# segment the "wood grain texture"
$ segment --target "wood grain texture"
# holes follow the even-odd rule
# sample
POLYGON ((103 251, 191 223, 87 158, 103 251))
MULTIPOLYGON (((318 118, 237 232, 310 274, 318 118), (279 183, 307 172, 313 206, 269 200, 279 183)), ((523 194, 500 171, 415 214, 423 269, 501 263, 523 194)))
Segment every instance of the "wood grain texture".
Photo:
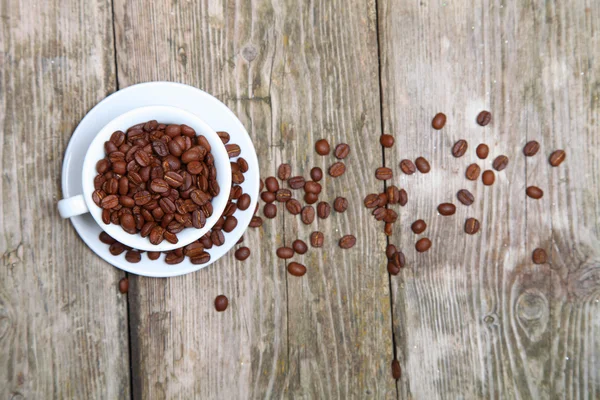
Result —
POLYGON ((599 324, 598 192, 595 186, 600 178, 599 159, 588 150, 597 147, 598 93, 598 68, 592 62, 598 58, 597 11, 580 1, 567 4, 448 2, 409 3, 385 0, 378 2, 385 132, 395 134, 398 145, 386 154, 386 162, 396 168, 401 157, 413 159, 421 155, 431 160, 432 172, 428 175, 402 176, 399 181, 409 192, 409 205, 402 213, 402 222, 393 239, 406 250, 409 267, 393 281, 395 337, 404 375, 399 387, 402 398, 596 398, 600 389, 598 362, 600 343, 596 338, 599 324), (488 170, 494 158, 503 153, 511 158, 507 169, 496 174, 496 183, 490 187, 464 179, 465 167, 473 161, 488 170), (418 217, 430 224, 425 234, 433 239, 432 251, 418 255, 414 250, 415 236, 408 227, 418 217), (551 168, 546 159, 554 148, 566 148, 569 160, 559 168, 551 168), (531 251, 541 246, 551 254, 551 263, 537 267, 531 262, 531 251), (465 157, 455 160, 449 150, 457 139, 467 139, 471 147, 465 157), (482 222, 482 231, 473 237, 463 234, 464 219, 473 216, 482 222), (473 191, 477 201, 470 207, 461 206, 454 195, 461 187, 473 191), (540 141, 542 149, 539 155, 526 160, 521 151, 528 139, 540 141), (434 207, 446 200, 458 204, 456 216, 440 217, 434 207), (439 132, 431 129, 431 118, 439 111, 448 114, 447 126, 439 132), (474 122, 478 112, 486 108, 493 112, 493 122, 483 129, 474 122), (525 196, 526 186, 541 186, 547 194, 538 202, 525 196), (473 149, 483 141, 490 146, 490 158, 478 161, 473 149))
POLYGON ((61 198, 60 183, 62 157, 71 134, 79 121, 89 109, 115 89, 112 31, 110 1, 81 2, 0 1, 0 66, 0 163, 2 170, 0 212, 0 253, 3 257, 0 272, 0 397, 8 399, 39 398, 129 398, 129 379, 126 298, 118 293, 117 284, 123 273, 105 263, 91 252, 79 238, 69 222, 59 218, 55 203, 61 198))

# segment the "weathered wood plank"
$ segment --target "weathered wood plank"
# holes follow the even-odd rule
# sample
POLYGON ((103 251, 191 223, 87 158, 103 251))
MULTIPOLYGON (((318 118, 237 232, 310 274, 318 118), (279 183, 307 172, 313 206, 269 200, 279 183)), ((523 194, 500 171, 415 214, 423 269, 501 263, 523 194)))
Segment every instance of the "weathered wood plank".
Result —
POLYGON ((55 203, 61 198, 60 183, 62 157, 72 131, 88 110, 115 89, 111 10, 110 1, 72 2, 0 1, 1 26, 0 31, 0 163, 2 170, 0 212, 0 253, 3 257, 0 274, 0 398, 126 398, 130 396, 126 298, 118 293, 117 283, 123 274, 94 255, 78 237, 68 221, 60 220, 55 203))
POLYGON ((424 156, 433 162, 430 175, 401 176, 400 182, 409 192, 409 205, 402 213, 402 222, 392 241, 406 250, 409 268, 393 280, 395 334, 404 374, 400 386, 402 397, 426 398, 483 397, 550 398, 595 398, 599 390, 597 361, 600 344, 595 337, 598 326, 598 228, 598 159, 588 151, 598 145, 594 129, 598 114, 597 66, 593 63, 599 52, 598 39, 593 37, 597 15, 581 1, 560 5, 481 3, 410 3, 388 0, 379 1, 379 13, 385 130, 396 135, 398 145, 385 157, 396 169, 400 159, 424 156), (464 169, 472 161, 487 169, 498 154, 506 154, 511 160, 507 170, 496 174, 496 183, 490 187, 464 180, 464 169), (425 234, 433 239, 433 248, 426 254, 414 252, 415 235, 410 231, 410 223, 420 217, 430 224, 425 234), (553 148, 565 148, 570 155, 567 164, 552 170, 546 160, 553 148), (534 266, 530 253, 538 246, 553 252, 550 265, 534 266), (471 238, 463 233, 464 220, 471 215, 482 221, 482 232, 471 238), (465 157, 454 160, 449 150, 457 139, 468 139, 471 148, 465 157), (456 201, 455 192, 463 187, 473 191, 477 202, 467 209, 456 201), (526 160, 521 151, 526 141, 536 139, 543 145, 539 155, 526 160), (439 217, 434 207, 448 200, 459 205, 454 217, 439 217), (448 115, 448 125, 440 132, 430 129, 431 117, 440 110, 448 115), (483 129, 474 123, 477 112, 487 108, 494 114, 493 123, 483 129), (539 202, 525 197, 525 186, 540 185, 547 193, 539 202), (481 141, 490 145, 490 158, 478 161, 473 151, 481 141))

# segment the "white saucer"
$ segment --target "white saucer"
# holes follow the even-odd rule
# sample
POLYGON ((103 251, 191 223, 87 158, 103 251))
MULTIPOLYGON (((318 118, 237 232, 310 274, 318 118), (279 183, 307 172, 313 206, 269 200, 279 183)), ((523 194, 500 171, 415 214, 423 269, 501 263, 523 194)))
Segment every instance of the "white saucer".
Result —
POLYGON ((86 244, 99 256, 114 266, 134 274, 153 277, 169 277, 190 273, 205 267, 219 259, 233 247, 248 227, 255 210, 259 188, 259 167, 255 149, 249 136, 243 125, 230 109, 214 97, 199 89, 183 84, 168 82, 149 82, 128 87, 108 96, 88 112, 74 131, 65 153, 62 172, 62 189, 64 199, 83 193, 81 185, 83 160, 87 149, 100 129, 116 117, 134 108, 153 105, 164 105, 175 106, 197 115, 216 131, 227 131, 231 138, 230 142, 238 144, 242 150, 240 156, 246 159, 250 169, 244 174, 245 180, 242 184, 243 191, 251 196, 251 204, 246 211, 238 210, 235 214, 239 224, 231 233, 224 233, 225 242, 221 247, 214 246, 207 251, 211 256, 210 262, 202 265, 194 265, 187 258, 179 264, 169 265, 164 262, 164 255, 154 261, 148 259, 146 253, 142 253, 142 261, 134 264, 125 261, 125 253, 114 257, 109 251, 109 246, 99 241, 101 228, 89 214, 70 218, 74 227, 86 244))

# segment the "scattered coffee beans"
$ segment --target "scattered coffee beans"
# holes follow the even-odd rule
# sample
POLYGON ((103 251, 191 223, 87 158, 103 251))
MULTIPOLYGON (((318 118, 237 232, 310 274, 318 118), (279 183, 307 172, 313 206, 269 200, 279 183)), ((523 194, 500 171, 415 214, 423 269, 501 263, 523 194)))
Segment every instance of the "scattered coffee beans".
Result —
POLYGON ((483 172, 482 177, 482 181, 484 185, 489 186, 493 184, 495 180, 495 175, 493 171, 491 170, 487 170, 483 172))
POLYGON ((386 167, 378 167, 376 171, 375 175, 378 180, 388 180, 392 178, 393 174, 391 169, 386 167))
POLYGON ((281 247, 277 249, 276 253, 279 258, 283 259, 287 259, 292 258, 294 254, 294 250, 292 248, 288 247, 281 247))
POLYGON ((302 209, 300 202, 295 199, 290 199, 289 201, 285 203, 286 205, 287 210, 293 215, 297 215, 301 213, 302 209))
POLYGON ((560 165, 565 159, 566 158, 566 154, 564 150, 556 150, 550 155, 549 160, 551 166, 556 167, 560 165))
POLYGON ((349 155, 350 151, 350 147, 348 144, 342 143, 337 145, 334 151, 334 154, 337 159, 344 159, 349 155))
POLYGON ((392 236, 393 232, 393 223, 386 222, 384 226, 384 232, 386 235, 387 236, 392 236))
POLYGON ((509 160, 507 156, 503 155, 499 155, 493 162, 493 168, 497 171, 501 171, 505 169, 508 164, 509 160))
POLYGON ((346 198, 342 197, 337 197, 334 201, 334 205, 333 207, 336 212, 341 213, 345 212, 348 207, 348 202, 346 198))
POLYGON ((331 210, 331 206, 326 202, 320 202, 317 206, 317 216, 321 219, 327 219, 330 214, 331 210))
POLYGON ((392 362, 391 366, 392 370, 392 375, 395 380, 399 380, 401 377, 401 367, 399 361, 396 359, 395 358, 392 362))
POLYGON ((335 178, 340 176, 344 174, 346 167, 344 166, 346 165, 341 162, 337 162, 330 166, 329 171, 329 175, 335 178))
POLYGON ((234 254, 236 259, 240 261, 243 261, 247 259, 250 255, 250 249, 247 247, 240 247, 240 248, 236 250, 234 254))
POLYGON ((288 189, 279 189, 276 193, 276 200, 279 202, 286 202, 290 200, 291 198, 291 191, 288 189))
POLYGON ((267 204, 265 204, 263 211, 265 217, 271 219, 275 218, 277 214, 277 207, 275 204, 269 203, 267 204))
POLYGON ((275 201, 276 197, 275 193, 268 191, 266 191, 261 193, 261 199, 266 203, 271 203, 275 201))
POLYGON ((428 238, 423 238, 419 240, 418 240, 415 245, 415 249, 419 252, 424 252, 430 249, 432 243, 431 242, 428 238))
POLYGON ((465 176, 467 179, 472 181, 477 180, 480 174, 480 167, 476 164, 473 163, 468 166, 465 173, 465 176))
POLYGON ((400 167, 403 173, 410 175, 414 174, 416 170, 416 168, 414 164, 411 160, 405 159, 400 162, 400 167))
POLYGON ((397 251, 397 250, 396 246, 392 244, 388 244, 386 248, 386 256, 389 260, 397 251))
POLYGON ((432 127, 437 130, 441 130, 444 126, 446 122, 446 115, 442 113, 437 113, 439 114, 436 114, 432 121, 432 127))
POLYGON ((478 158, 482 159, 486 159, 488 157, 489 151, 489 147, 485 144, 479 144, 476 149, 476 153, 478 158))
POLYGON ((339 247, 343 249, 348 249, 352 247, 356 244, 356 240, 355 236, 351 235, 344 235, 339 241, 339 247))
POLYGON ((312 247, 319 248, 323 246, 324 240, 324 234, 318 231, 316 231, 310 234, 310 242, 312 247))
POLYGON ((472 193, 465 189, 461 189, 457 194, 457 197, 459 201, 463 204, 468 206, 472 204, 474 201, 474 197, 472 193))
POLYGON ((400 206, 404 207, 407 203, 408 201, 408 197, 407 193, 404 189, 400 189, 399 194, 399 202, 400 206))
POLYGON ((305 181, 304 177, 300 176, 296 176, 288 179, 288 184, 291 189, 300 189, 304 187, 305 185, 305 181))
POLYGON ((129 283, 128 279, 126 276, 119 281, 119 291, 123 294, 124 294, 128 293, 129 283))
POLYGON ((391 148, 394 144, 395 141, 393 136, 388 134, 382 134, 380 138, 380 143, 383 147, 387 148, 391 148))
POLYGON ((317 202, 318 200, 318 195, 313 193, 306 193, 304 197, 304 201, 308 204, 313 204, 317 202))
POLYGON ((541 248, 537 248, 533 251, 532 256, 532 261, 536 264, 543 264, 547 262, 547 254, 545 250, 541 248))
POLYGON ((322 186, 318 183, 313 181, 307 181, 304 186, 304 190, 306 193, 310 193, 318 195, 321 191, 322 190, 322 186))
POLYGON ((307 225, 311 224, 314 220, 315 216, 315 211, 313 207, 314 206, 308 205, 302 209, 301 214, 301 219, 303 223, 307 225))
POLYGON ((306 272, 306 267, 303 265, 299 263, 295 262, 290 262, 288 265, 288 271, 291 275, 299 277, 303 276, 306 272))
POLYGON ((323 175, 322 169, 318 167, 315 167, 311 169, 310 174, 312 180, 316 182, 320 181, 322 179, 323 175))
POLYGON ((411 226, 412 231, 416 234, 420 234, 424 232, 425 231, 427 226, 425 222, 421 219, 414 221, 413 224, 411 226))
POLYGON ((279 179, 283 180, 287 180, 291 175, 291 167, 289 164, 285 163, 279 166, 278 171, 278 175, 279 179))
POLYGON ((379 196, 376 194, 370 194, 366 196, 364 200, 364 204, 366 208, 375 208, 379 206, 379 196))
POLYGON ((524 146, 523 151, 524 155, 528 157, 534 156, 538 152, 540 148, 540 144, 537 141, 533 140, 534 141, 530 141, 524 146))
POLYGON ((298 239, 294 241, 292 245, 293 250, 298 254, 302 255, 306 253, 308 251, 308 247, 305 242, 299 239, 298 239))
POLYGON ((315 149, 318 154, 324 156, 324 155, 328 155, 330 152, 330 146, 327 140, 325 139, 319 139, 315 144, 315 149))
POLYGON ((472 235, 478 232, 480 228, 480 224, 478 220, 474 218, 468 218, 465 223, 464 230, 466 233, 472 235))
POLYGON ((542 198, 544 193, 543 192, 539 187, 534 186, 530 186, 526 188, 526 195, 533 199, 538 199, 542 198))
POLYGON ((227 309, 228 305, 228 299, 225 295, 220 295, 215 298, 215 299, 214 303, 216 311, 221 312, 225 311, 227 309))
POLYGON ((416 168, 422 173, 426 174, 426 173, 430 172, 430 165, 428 161, 423 157, 418 157, 415 161, 416 168))
POLYGON ((388 273, 395 276, 399 274, 400 270, 400 267, 397 266, 391 262, 388 262, 387 267, 388 273))
POLYGON ((485 126, 489 124, 491 120, 491 113, 488 111, 482 111, 478 114, 477 119, 477 123, 481 126, 485 126))
POLYGON ((454 157, 461 157, 466 153, 468 146, 468 144, 466 140, 458 140, 454 145, 452 149, 452 153, 454 157))
POLYGON ((252 217, 250 224, 248 225, 253 228, 257 228, 261 226, 262 226, 263 222, 262 218, 258 216, 256 216, 252 217))
POLYGON ((279 184, 276 178, 274 177, 268 177, 267 179, 266 177, 265 183, 267 190, 272 193, 275 193, 280 189, 279 184))
POLYGON ((447 216, 453 215, 456 211, 456 207, 454 204, 450 203, 443 203, 439 205, 437 209, 440 215, 447 216))

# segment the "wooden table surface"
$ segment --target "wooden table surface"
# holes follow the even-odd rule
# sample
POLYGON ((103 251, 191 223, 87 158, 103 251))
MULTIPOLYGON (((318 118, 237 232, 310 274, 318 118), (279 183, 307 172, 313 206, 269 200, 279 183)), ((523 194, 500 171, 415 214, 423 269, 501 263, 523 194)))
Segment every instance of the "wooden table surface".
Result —
POLYGON ((569 399, 600 398, 600 8, 590 0, 555 1, 339 0, 170 1, 114 0, 0 0, 0 165, 2 169, 0 211, 0 399, 250 398, 462 398, 569 399), (199 272, 167 280, 131 276, 128 296, 118 293, 118 282, 126 274, 99 259, 57 213, 63 154, 75 127, 90 108, 120 88, 155 79, 182 82, 207 90, 227 104, 243 122, 256 144, 263 178, 274 174, 280 162, 290 162, 295 174, 307 175, 312 166, 327 168, 334 158, 316 156, 314 141, 325 136, 333 145, 344 141, 352 146, 345 176, 325 179, 322 199, 349 198, 349 210, 306 226, 286 211, 244 236, 252 257, 241 263, 230 254, 199 272), (368 193, 382 191, 384 184, 374 178, 374 170, 384 164, 394 169, 393 183, 407 190, 409 198, 389 239, 406 253, 407 265, 397 277, 388 275, 384 252, 388 239, 361 201, 368 193), (326 246, 301 257, 309 271, 302 279, 289 275, 274 250, 317 229, 326 233, 326 246), (479 164, 487 169, 496 155, 506 154, 511 160, 490 188, 464 178, 465 167, 476 160, 474 149, 479 142, 490 145, 490 157, 479 164), (436 205, 455 201, 460 188, 471 189, 477 200, 470 208, 460 205, 452 218, 437 215, 436 205), (416 253, 410 223, 424 218, 433 247, 427 253, 416 253), (430 174, 401 175, 398 161, 420 156, 431 160, 430 174), (559 168, 551 168, 546 160, 553 149, 566 149, 568 159, 559 168), (482 232, 471 237, 462 231, 466 217, 479 218, 482 232), (353 232, 359 241, 351 251, 337 248, 337 238, 353 232), (467 156, 455 159, 449 149, 457 139, 469 141, 467 156), (530 252, 538 246, 548 250, 549 263, 534 266, 530 252), (539 155, 525 159, 521 151, 527 140, 540 141, 539 155), (231 301, 225 313, 214 312, 213 299, 223 292, 231 301), (440 110, 449 116, 442 131, 431 130, 431 118, 440 110), (490 109, 494 120, 485 128, 474 123, 478 111, 490 109), (395 135, 395 147, 382 151, 378 138, 383 132, 395 135), (526 186, 539 185, 546 195, 537 201, 525 197, 526 186), (395 382, 389 364, 397 357, 403 376, 395 382))

